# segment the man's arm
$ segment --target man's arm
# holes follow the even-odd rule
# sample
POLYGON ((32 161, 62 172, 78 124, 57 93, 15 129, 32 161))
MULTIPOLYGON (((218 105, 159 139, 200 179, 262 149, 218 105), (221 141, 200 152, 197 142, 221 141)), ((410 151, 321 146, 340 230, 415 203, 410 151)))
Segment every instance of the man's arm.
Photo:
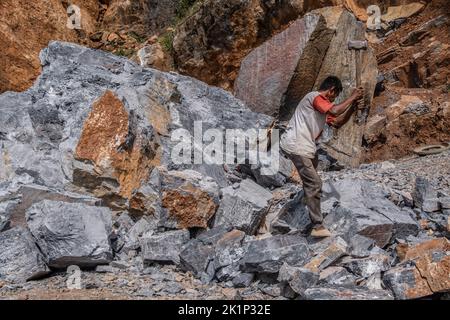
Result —
POLYGON ((339 128, 346 124, 350 119, 352 115, 356 109, 357 104, 356 103, 352 103, 350 108, 349 108, 340 115, 336 117, 332 117, 335 118, 328 122, 328 124, 335 128, 339 128))
POLYGON ((339 104, 335 105, 330 109, 329 113, 333 115, 334 116, 339 116, 347 111, 348 111, 354 102, 359 99, 363 96, 363 89, 361 88, 357 88, 359 89, 355 89, 351 96, 343 102, 339 104))

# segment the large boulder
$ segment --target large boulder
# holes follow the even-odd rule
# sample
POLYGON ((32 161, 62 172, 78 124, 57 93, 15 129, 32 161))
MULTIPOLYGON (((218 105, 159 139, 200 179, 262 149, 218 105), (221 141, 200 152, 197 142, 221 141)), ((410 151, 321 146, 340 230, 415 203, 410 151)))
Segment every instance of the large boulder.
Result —
MULTIPOLYGON (((243 240, 241 231, 234 230, 234 233, 229 227, 221 226, 203 232, 196 238, 187 243, 180 254, 180 265, 183 270, 192 272, 206 283, 210 282, 214 277, 216 273, 216 269, 229 266, 231 264, 235 264, 235 259, 239 260, 241 255, 242 246, 241 245, 243 240), (224 252, 215 249, 222 248, 224 252), (217 264, 214 260, 217 259, 217 264)), ((222 276, 229 278, 224 272, 222 276)), ((234 270, 227 270, 233 272, 234 270)))
POLYGON ((390 268, 392 259, 387 255, 383 254, 374 254, 368 257, 360 259, 351 258, 344 261, 340 264, 343 266, 354 274, 360 277, 367 278, 377 273, 385 272, 390 268))
POLYGON ((77 203, 67 203, 56 201, 45 200, 35 204, 28 209, 26 213, 27 224, 37 244, 44 255, 47 262, 50 267, 59 268, 66 268, 71 265, 76 265, 82 267, 92 267, 101 264, 108 264, 112 259, 112 252, 109 239, 110 234, 112 230, 111 211, 107 208, 101 207, 95 207, 77 203))
POLYGON ((301 98, 311 90, 320 68, 320 64, 327 50, 333 32, 326 27, 326 20, 320 14, 308 14, 292 23, 285 31, 278 34, 253 51, 242 61, 238 77, 235 83, 235 95, 247 103, 252 110, 275 116, 280 115, 280 108, 295 108, 301 98))
MULTIPOLYGON (((153 215, 159 206, 153 205, 160 190, 152 190, 151 173, 155 167, 162 166, 168 171, 193 169, 216 181, 220 187, 227 187, 226 173, 221 165, 207 164, 203 158, 202 144, 195 143, 196 154, 200 153, 201 161, 181 163, 173 159, 171 152, 181 144, 175 138, 185 139, 193 145, 194 135, 198 143, 206 129, 229 129, 266 128, 272 123, 272 118, 252 112, 241 102, 223 90, 211 87, 194 79, 149 69, 143 69, 126 59, 104 52, 62 42, 50 42, 48 47, 41 52, 42 73, 35 85, 24 93, 9 92, 0 96, 0 122, 2 142, 0 146, 0 182, 13 182, 26 185, 35 184, 56 190, 83 193, 87 192, 103 200, 106 205, 116 210, 129 210, 135 215, 153 215), (195 120, 202 123, 203 132, 194 125, 195 120)), ((186 151, 187 156, 194 152, 193 147, 186 151)), ((193 223, 204 225, 205 221, 193 223)))
POLYGON ((401 209, 388 199, 383 189, 378 186, 374 183, 366 180, 346 178, 333 183, 334 189, 338 191, 339 202, 325 218, 324 222, 327 227, 335 233, 342 236, 346 241, 350 241, 354 235, 361 235, 367 238, 373 239, 380 248, 385 247, 392 240, 396 238, 405 238, 409 235, 416 235, 419 229, 418 223, 412 217, 410 209, 401 209))
POLYGON ((4 280, 12 282, 24 282, 42 277, 48 274, 50 270, 46 264, 44 257, 34 242, 34 240, 29 231, 19 227, 17 227, 0 233, 0 245, 2 249, 0 252, 0 280, 4 280))
POLYGON ((336 238, 325 239, 313 245, 312 248, 314 250, 315 256, 303 267, 317 273, 331 265, 335 263, 339 259, 347 254, 348 245, 342 238, 338 237, 336 238))
MULTIPOLYGON (((356 87, 356 55, 355 50, 350 50, 347 45, 350 40, 365 40, 365 25, 357 22, 356 18, 342 7, 337 6, 315 10, 293 23, 283 32, 275 36, 251 52, 243 61, 235 87, 236 96, 242 99, 254 110, 278 117, 282 120, 289 120, 301 99, 310 91, 317 90, 323 80, 330 75, 336 75, 343 81, 344 91, 337 99, 337 104, 351 94, 352 87, 356 87), (280 54, 282 49, 290 55, 280 54)), ((342 165, 353 166, 360 165, 364 130, 364 123, 371 104, 377 81, 377 64, 372 48, 361 51, 361 84, 365 90, 364 104, 367 112, 359 115, 354 115, 351 120, 338 131, 329 128, 323 138, 324 150, 334 159, 338 160, 342 165)))
POLYGON ((317 284, 319 280, 319 274, 312 271, 308 269, 299 267, 292 267, 285 263, 280 269, 278 279, 282 284, 288 285, 293 291, 301 296, 303 296, 306 289, 313 286, 317 284))

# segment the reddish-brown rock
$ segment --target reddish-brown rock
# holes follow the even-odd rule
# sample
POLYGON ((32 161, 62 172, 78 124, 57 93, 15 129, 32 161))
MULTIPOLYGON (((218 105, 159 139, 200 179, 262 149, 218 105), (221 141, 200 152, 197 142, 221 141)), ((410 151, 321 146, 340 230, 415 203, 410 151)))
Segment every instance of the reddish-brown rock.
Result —
POLYGON ((27 1, 23 0, 1 0, 0 5, 0 45, 2 49, 2 58, 0 62, 0 93, 6 91, 22 91, 28 89, 40 73, 40 64, 38 56, 41 49, 47 46, 49 40, 59 40, 75 42, 83 42, 84 36, 94 30, 98 7, 97 0, 81 0, 70 1, 73 5, 78 5, 81 10, 81 30, 75 30, 67 28, 68 15, 66 10, 68 5, 66 1, 50 0, 27 1))
POLYGON ((161 196, 162 206, 166 211, 165 220, 165 225, 175 227, 180 229, 191 228, 207 228, 209 220, 215 215, 219 202, 219 190, 218 186, 211 178, 207 178, 195 171, 188 170, 179 172, 178 171, 162 173, 162 192, 161 196))
POLYGON ((434 293, 446 292, 450 291, 450 256, 448 253, 450 250, 450 241, 444 237, 423 242, 412 246, 408 245, 399 245, 397 248, 397 253, 403 265, 397 267, 390 270, 385 274, 384 279, 394 292, 397 298, 402 299, 413 299, 428 296, 434 293), (414 265, 409 267, 402 266, 409 261, 414 265))
POLYGON ((89 161, 94 164, 95 170, 99 177, 110 177, 116 179, 120 187, 120 195, 125 198, 130 198, 134 190, 139 188, 143 180, 147 178, 153 166, 153 158, 154 154, 147 153, 142 145, 141 136, 133 137, 129 135, 131 131, 130 126, 129 115, 124 106, 122 101, 111 91, 106 91, 94 104, 90 114, 84 124, 82 133, 75 151, 75 159, 82 161, 89 161))

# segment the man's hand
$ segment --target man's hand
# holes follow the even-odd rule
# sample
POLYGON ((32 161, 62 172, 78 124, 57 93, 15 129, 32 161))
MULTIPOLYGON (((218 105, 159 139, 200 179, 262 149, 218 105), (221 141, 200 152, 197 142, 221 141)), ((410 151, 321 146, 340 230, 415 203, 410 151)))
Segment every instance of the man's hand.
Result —
MULTIPOLYGON (((332 115, 337 116, 341 115, 349 109, 351 109, 352 104, 361 99, 364 97, 364 90, 361 86, 360 88, 354 89, 352 95, 343 102, 337 105, 333 105, 335 106, 329 111, 332 115)), ((355 110, 351 111, 352 112, 355 110)))
POLYGON ((356 89, 355 88, 352 94, 352 99, 355 101, 359 100, 364 97, 364 88, 362 87, 360 87, 356 89))

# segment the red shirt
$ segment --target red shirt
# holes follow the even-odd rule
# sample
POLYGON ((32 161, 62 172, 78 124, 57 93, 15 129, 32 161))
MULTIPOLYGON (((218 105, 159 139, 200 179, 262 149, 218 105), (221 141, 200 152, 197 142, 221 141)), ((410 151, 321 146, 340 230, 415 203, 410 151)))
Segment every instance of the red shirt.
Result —
POLYGON ((328 113, 327 116, 327 124, 330 124, 335 121, 336 117, 328 112, 333 108, 334 104, 330 102, 327 98, 321 95, 319 95, 314 99, 313 103, 313 107, 318 111, 322 113, 328 113))

